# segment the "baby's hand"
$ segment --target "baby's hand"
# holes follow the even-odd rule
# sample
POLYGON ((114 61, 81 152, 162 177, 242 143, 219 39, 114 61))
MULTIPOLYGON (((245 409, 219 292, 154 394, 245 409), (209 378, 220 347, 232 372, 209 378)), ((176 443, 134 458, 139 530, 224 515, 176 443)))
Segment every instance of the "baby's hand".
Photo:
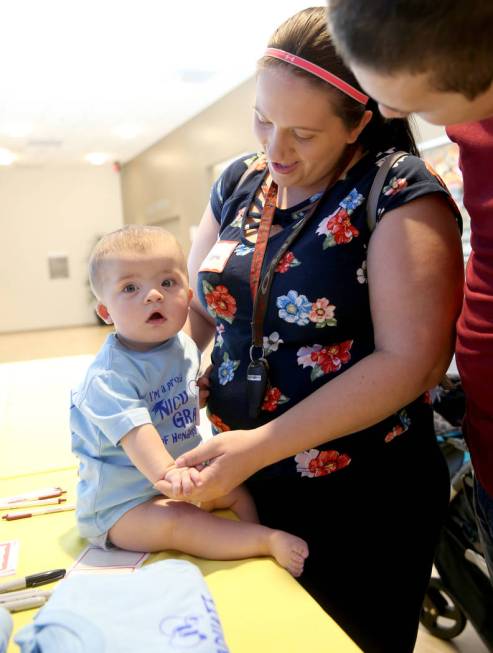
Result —
POLYGON ((186 467, 182 468, 173 467, 167 470, 162 480, 155 483, 154 487, 170 498, 183 499, 192 494, 193 490, 201 484, 199 471, 193 467, 191 468, 186 467))

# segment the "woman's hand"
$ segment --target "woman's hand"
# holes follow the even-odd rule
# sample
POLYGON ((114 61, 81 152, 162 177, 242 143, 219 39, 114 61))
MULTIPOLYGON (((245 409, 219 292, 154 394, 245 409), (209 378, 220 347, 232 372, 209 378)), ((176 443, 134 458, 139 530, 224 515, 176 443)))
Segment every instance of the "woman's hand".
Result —
POLYGON ((254 431, 233 431, 218 435, 179 457, 175 462, 177 467, 197 467, 200 471, 200 486, 195 485, 187 496, 174 496, 170 498, 198 501, 208 501, 227 494, 261 467, 256 463, 255 440, 254 431))

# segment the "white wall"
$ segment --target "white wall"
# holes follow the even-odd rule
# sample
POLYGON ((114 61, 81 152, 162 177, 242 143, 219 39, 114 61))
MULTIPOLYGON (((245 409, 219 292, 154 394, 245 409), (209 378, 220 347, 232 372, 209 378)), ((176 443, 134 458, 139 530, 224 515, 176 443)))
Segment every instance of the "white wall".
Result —
POLYGON ((123 223, 119 175, 110 166, 94 167, 73 166, 62 168, 0 168, 0 332, 4 332, 78 325, 96 323, 86 282, 86 259, 97 235, 120 227, 123 223), (65 253, 69 260, 69 278, 49 280, 48 253, 65 253))
POLYGON ((413 120, 413 129, 416 140, 418 144, 446 135, 445 128, 442 126, 433 125, 426 122, 417 116, 414 116, 412 120, 413 120))

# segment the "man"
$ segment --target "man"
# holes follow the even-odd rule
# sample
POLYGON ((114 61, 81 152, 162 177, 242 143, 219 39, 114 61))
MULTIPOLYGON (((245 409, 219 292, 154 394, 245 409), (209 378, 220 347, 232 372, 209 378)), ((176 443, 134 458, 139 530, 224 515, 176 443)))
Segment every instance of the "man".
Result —
POLYGON ((339 52, 350 66, 366 92, 376 99, 383 115, 390 118, 416 113, 430 123, 447 125, 447 134, 460 146, 460 163, 464 180, 464 203, 471 218, 471 255, 467 266, 464 304, 458 323, 456 358, 467 400, 465 435, 471 454, 476 476, 476 511, 487 564, 493 580, 493 36, 493 2, 489 0, 370 0, 328 0, 329 24, 339 52))

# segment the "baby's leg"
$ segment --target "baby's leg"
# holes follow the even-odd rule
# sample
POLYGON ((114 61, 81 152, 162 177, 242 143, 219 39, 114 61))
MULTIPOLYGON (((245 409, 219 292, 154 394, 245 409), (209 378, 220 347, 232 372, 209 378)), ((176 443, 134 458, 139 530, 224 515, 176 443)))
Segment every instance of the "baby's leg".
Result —
POLYGON ((162 498, 156 498, 137 506, 123 515, 109 531, 109 539, 114 545, 123 549, 148 552, 153 552, 171 549, 206 558, 220 560, 238 559, 272 555, 284 567, 297 577, 302 573, 304 561, 308 554, 308 547, 301 538, 256 524, 225 519, 209 513, 189 503, 162 498))
POLYGON ((234 489, 228 494, 211 501, 201 503, 200 507, 208 512, 214 510, 227 509, 231 509, 242 521, 246 521, 254 523, 259 523, 258 515, 254 501, 246 486, 240 485, 234 489))

